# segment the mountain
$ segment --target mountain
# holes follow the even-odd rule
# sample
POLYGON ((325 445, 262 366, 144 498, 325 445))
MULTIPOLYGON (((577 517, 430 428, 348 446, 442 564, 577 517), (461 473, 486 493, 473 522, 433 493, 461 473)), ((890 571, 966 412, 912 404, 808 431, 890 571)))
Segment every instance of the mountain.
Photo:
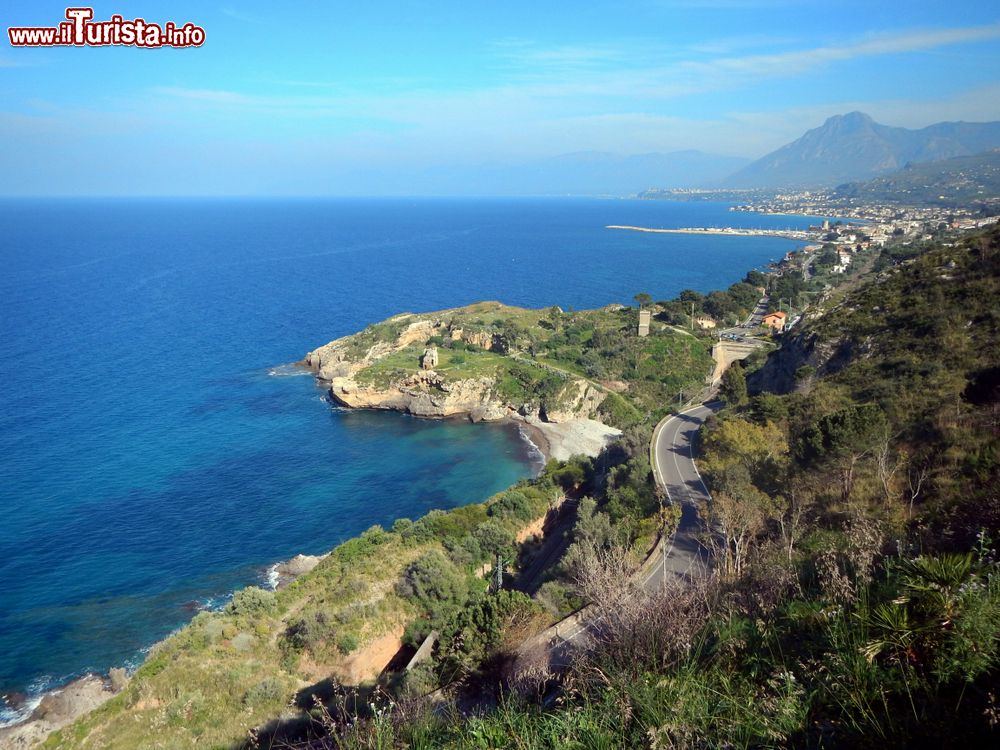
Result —
POLYGON ((593 151, 578 152, 507 165, 487 164, 469 168, 444 167, 426 171, 419 176, 419 182, 434 192, 445 194, 504 195, 633 195, 653 186, 692 187, 716 184, 728 175, 747 164, 749 159, 687 150, 678 152, 623 155, 593 151))
POLYGON ((996 203, 1000 197, 1000 148, 985 153, 925 163, 907 164, 903 169, 862 182, 853 182, 838 186, 834 193, 836 199, 855 199, 867 202, 900 203, 911 205, 961 206, 971 207, 977 204, 996 203))
POLYGON ((917 130, 881 125, 864 113, 854 112, 831 117, 821 126, 811 130, 797 140, 763 157, 734 173, 723 182, 726 186, 744 188, 784 188, 827 187, 847 182, 864 180, 897 170, 911 162, 927 162, 975 154, 1000 146, 1000 122, 976 123, 942 122, 917 130))

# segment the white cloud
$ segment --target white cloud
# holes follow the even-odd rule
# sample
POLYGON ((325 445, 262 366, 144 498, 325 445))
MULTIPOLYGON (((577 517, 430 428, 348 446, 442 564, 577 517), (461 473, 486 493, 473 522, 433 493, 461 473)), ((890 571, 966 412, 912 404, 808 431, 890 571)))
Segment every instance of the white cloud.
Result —
POLYGON ((985 26, 902 32, 877 35, 855 43, 825 46, 781 53, 738 57, 724 57, 706 62, 685 62, 684 67, 709 79, 722 75, 789 77, 829 63, 866 57, 920 51, 956 44, 990 40, 1000 38, 1000 23, 985 26))

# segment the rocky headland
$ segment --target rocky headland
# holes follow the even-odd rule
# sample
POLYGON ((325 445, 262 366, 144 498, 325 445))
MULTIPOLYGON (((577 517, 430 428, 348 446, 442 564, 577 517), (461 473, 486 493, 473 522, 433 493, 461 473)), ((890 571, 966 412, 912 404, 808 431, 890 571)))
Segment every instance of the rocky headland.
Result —
POLYGON ((604 386, 554 365, 534 361, 517 347, 517 326, 537 325, 536 312, 509 307, 493 301, 429 314, 401 314, 358 333, 335 340, 308 353, 301 363, 311 369, 336 403, 349 408, 387 409, 427 418, 465 417, 474 422, 512 420, 524 425, 527 436, 547 458, 565 459, 574 454, 595 455, 620 432, 596 418, 608 391, 604 386))

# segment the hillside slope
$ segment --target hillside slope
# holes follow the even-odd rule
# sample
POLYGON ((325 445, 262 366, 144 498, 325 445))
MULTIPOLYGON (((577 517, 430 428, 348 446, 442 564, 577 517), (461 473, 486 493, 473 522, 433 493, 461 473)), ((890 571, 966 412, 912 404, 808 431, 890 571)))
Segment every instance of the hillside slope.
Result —
POLYGON ((838 186, 832 196, 834 200, 847 200, 859 203, 887 203, 952 207, 974 207, 1000 202, 1000 150, 995 149, 986 153, 957 157, 939 161, 909 164, 902 169, 864 182, 853 182, 838 186))

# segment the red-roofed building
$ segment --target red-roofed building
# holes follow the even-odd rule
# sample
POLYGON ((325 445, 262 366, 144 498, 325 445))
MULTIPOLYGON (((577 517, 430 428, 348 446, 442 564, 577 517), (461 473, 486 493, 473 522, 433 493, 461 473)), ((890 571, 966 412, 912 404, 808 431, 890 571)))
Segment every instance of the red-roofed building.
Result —
POLYGON ((772 330, 772 332, 779 332, 783 331, 786 323, 786 313, 782 311, 778 311, 767 314, 763 317, 762 324, 772 330))

